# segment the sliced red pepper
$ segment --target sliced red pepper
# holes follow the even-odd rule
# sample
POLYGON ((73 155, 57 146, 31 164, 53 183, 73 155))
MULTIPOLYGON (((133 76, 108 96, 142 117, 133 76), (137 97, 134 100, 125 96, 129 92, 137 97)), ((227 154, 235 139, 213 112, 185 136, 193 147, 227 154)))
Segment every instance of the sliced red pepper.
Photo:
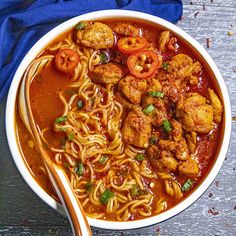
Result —
POLYGON ((139 37, 122 37, 118 42, 118 49, 122 52, 126 54, 131 54, 136 53, 142 50, 147 46, 147 42, 145 38, 139 37))
POLYGON ((64 73, 70 73, 74 72, 74 71, 77 66, 79 61, 79 57, 76 51, 71 49, 62 49, 56 54, 55 59, 55 65, 57 70, 64 73))
POLYGON ((150 50, 145 50, 131 55, 128 57, 127 64, 129 69, 131 73, 132 74, 138 78, 146 78, 152 76, 156 73, 157 69, 162 65, 162 56, 150 50))

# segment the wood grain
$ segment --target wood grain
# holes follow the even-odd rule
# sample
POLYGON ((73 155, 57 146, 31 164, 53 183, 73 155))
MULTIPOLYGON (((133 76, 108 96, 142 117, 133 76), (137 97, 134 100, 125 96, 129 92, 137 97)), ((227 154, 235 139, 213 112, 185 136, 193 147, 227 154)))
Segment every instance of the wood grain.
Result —
MULTIPOLYGON (((93 228, 93 234, 106 236, 125 235, 159 235, 164 236, 179 235, 183 236, 194 235, 225 235, 230 236, 236 235, 236 187, 235 183, 236 177, 236 122, 234 122, 232 131, 230 147, 226 159, 222 168, 215 181, 202 197, 186 210, 173 218, 157 225, 137 230, 123 231, 125 232, 115 231, 115 232, 93 228), (214 215, 208 211, 211 210, 219 214, 214 215)), ((4 127, 4 121, 5 99, 0 105, 0 164, 1 168, 0 175, 0 235, 9 236, 19 235, 34 236, 59 235, 67 236, 71 234, 69 223, 65 218, 49 207, 38 198, 26 184, 18 172, 13 162, 8 147, 4 127)), ((184 9, 183 20, 177 24, 205 47, 207 38, 211 38, 212 42, 212 46, 207 50, 218 66, 226 82, 230 95, 233 114, 236 116, 236 74, 234 71, 236 68, 236 0, 214 0, 212 4, 210 0, 184 0, 184 9), (228 36, 229 31, 235 32, 233 36, 228 36), (206 10, 203 9, 203 3, 205 5, 206 10)))

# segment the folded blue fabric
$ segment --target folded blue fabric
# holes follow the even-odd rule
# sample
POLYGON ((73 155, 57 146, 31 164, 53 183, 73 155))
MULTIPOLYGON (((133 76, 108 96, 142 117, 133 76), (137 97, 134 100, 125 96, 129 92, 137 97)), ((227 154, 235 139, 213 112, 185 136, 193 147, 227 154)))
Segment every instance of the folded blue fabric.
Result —
POLYGON ((178 21, 182 15, 182 0, 10 0, 1 0, 0 3, 0 102, 4 96, 5 96, 17 68, 23 58, 29 49, 34 45, 37 40, 54 27, 67 19, 86 13, 98 10, 111 9, 123 9, 139 11, 155 15, 165 19, 174 23, 178 21))

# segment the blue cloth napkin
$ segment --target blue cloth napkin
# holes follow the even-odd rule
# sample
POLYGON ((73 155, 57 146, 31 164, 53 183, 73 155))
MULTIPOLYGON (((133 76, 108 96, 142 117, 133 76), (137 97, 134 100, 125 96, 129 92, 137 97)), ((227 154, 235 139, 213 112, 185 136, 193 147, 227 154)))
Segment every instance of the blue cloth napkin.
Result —
POLYGON ((178 21, 182 15, 182 0, 10 0, 1 0, 0 3, 0 102, 6 94, 15 72, 21 61, 30 48, 35 44, 37 40, 54 27, 70 18, 86 13, 98 10, 111 9, 123 9, 139 11, 155 15, 165 19, 174 23, 178 21))

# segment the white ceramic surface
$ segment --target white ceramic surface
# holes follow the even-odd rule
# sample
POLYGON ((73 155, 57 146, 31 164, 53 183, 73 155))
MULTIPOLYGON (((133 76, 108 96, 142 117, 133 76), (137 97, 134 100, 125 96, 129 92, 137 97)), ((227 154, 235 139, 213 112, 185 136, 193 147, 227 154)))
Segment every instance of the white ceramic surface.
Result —
POLYGON ((59 35, 71 28, 78 22, 82 20, 94 20, 114 18, 139 19, 154 23, 162 26, 170 30, 185 40, 200 53, 210 67, 216 78, 217 83, 221 90, 225 112, 225 130, 222 145, 216 161, 205 179, 190 196, 174 207, 158 215, 150 217, 145 219, 127 222, 120 222, 100 220, 94 219, 89 217, 88 220, 91 226, 107 229, 119 230, 139 228, 158 223, 174 216, 188 207, 202 195, 214 180, 222 165, 226 154, 230 139, 231 127, 231 110, 228 92, 224 81, 217 67, 205 49, 194 39, 178 27, 160 18, 147 14, 133 11, 117 10, 104 10, 85 14, 71 19, 61 24, 50 31, 37 42, 25 56, 17 70, 13 79, 9 92, 7 101, 5 122, 8 142, 14 161, 19 171, 27 183, 36 194, 45 202, 53 208, 65 215, 64 208, 45 192, 35 180, 26 165, 21 154, 17 141, 16 135, 15 118, 15 110, 17 91, 24 72, 30 63, 40 52, 50 42, 59 35))

